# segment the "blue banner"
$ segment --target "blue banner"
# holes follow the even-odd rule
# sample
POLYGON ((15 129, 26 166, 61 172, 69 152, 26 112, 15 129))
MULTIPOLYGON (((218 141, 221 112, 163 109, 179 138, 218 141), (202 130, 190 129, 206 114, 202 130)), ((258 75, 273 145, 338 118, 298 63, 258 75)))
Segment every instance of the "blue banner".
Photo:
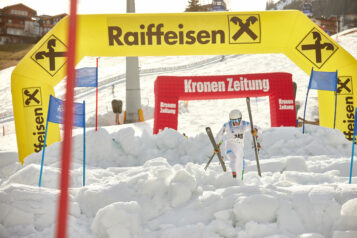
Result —
MULTIPOLYGON (((49 109, 48 114, 48 121, 51 122, 59 124, 63 124, 64 106, 65 106, 64 101, 61 100, 50 95, 49 109)), ((74 101, 74 116, 73 125, 79 127, 85 127, 85 119, 84 115, 85 111, 83 103, 75 103, 74 101)))
POLYGON ((309 87, 309 89, 313 89, 329 91, 337 91, 337 80, 338 80, 337 76, 337 72, 326 72, 316 71, 312 70, 310 78, 309 87))
POLYGON ((96 87, 98 86, 97 73, 97 68, 95 67, 85 67, 76 70, 76 87, 96 87))
POLYGON ((337 71, 335 72, 330 72, 314 71, 312 67, 310 78, 310 79, 307 91, 305 103, 303 121, 302 131, 304 135, 305 121, 305 116, 308 97, 309 90, 312 89, 322 90, 329 91, 334 91, 335 93, 335 102, 334 123, 334 127, 332 128, 335 128, 336 117, 337 99, 337 88, 338 76, 337 71))

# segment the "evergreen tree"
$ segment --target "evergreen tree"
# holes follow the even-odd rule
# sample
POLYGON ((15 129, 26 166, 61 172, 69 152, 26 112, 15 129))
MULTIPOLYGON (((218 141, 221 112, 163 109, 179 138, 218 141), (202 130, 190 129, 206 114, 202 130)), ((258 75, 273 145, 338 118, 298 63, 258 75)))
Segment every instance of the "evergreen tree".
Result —
POLYGON ((293 9, 302 10, 302 7, 301 7, 304 2, 311 2, 312 4, 313 16, 317 18, 321 17, 325 17, 327 18, 331 16, 332 15, 336 15, 338 16, 352 13, 357 14, 357 1, 355 0, 294 0, 289 4, 284 7, 284 9, 293 9))
POLYGON ((189 0, 188 5, 188 6, 185 10, 185 12, 195 12, 200 11, 200 9, 199 0, 189 0))
POLYGON ((268 0, 266 3, 266 10, 275 10, 275 8, 276 10, 275 5, 273 0, 268 0))

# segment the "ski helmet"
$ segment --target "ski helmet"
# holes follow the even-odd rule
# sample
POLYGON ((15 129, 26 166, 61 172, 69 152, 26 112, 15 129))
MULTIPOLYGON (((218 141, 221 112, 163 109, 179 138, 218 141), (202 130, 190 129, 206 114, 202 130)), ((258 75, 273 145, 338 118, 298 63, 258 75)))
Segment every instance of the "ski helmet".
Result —
POLYGON ((236 109, 233 110, 229 113, 229 117, 231 121, 233 124, 234 125, 239 125, 241 121, 242 117, 242 115, 240 111, 236 109))
POLYGON ((242 118, 242 114, 241 113, 238 109, 236 109, 232 110, 229 114, 230 121, 231 120, 236 119, 240 119, 242 118))

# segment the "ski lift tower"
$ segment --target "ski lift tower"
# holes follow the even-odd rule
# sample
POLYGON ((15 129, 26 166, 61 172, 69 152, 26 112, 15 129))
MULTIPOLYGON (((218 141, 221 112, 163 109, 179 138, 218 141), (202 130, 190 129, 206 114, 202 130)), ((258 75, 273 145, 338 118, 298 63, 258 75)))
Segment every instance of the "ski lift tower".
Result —
MULTIPOLYGON (((140 121, 144 119, 140 116, 140 112, 142 116, 141 105, 140 83, 139 72, 139 66, 138 57, 126 57, 126 106, 125 119, 124 123, 130 123, 140 121)), ((134 0, 127 0, 127 13, 135 13, 135 4, 134 0)))

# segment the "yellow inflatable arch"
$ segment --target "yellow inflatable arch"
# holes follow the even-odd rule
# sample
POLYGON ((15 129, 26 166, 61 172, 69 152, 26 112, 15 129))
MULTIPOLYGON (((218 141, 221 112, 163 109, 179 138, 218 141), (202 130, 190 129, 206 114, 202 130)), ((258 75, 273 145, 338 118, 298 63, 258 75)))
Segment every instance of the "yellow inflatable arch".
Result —
MULTIPOLYGON (((313 66, 315 70, 326 71, 338 71, 339 79, 339 89, 336 127, 344 133, 348 139, 352 138, 353 131, 354 105, 354 94, 357 84, 352 82, 357 78, 357 63, 355 59, 308 18, 299 11, 264 11, 260 12, 232 12, 153 14, 78 15, 77 48, 76 64, 85 56, 153 56, 176 55, 207 55, 230 54, 283 53, 309 75, 313 66)), ((65 76, 67 41, 67 30, 68 18, 64 18, 46 35, 33 48, 22 60, 13 71, 11 85, 19 158, 22 163, 25 157, 34 152, 38 152, 43 148, 46 119, 50 93, 54 95, 54 86, 60 82, 65 76)), ((320 125, 333 128, 334 98, 334 93, 319 91, 319 109, 320 125)), ((47 145, 60 140, 59 127, 54 124, 49 127, 47 145)))

